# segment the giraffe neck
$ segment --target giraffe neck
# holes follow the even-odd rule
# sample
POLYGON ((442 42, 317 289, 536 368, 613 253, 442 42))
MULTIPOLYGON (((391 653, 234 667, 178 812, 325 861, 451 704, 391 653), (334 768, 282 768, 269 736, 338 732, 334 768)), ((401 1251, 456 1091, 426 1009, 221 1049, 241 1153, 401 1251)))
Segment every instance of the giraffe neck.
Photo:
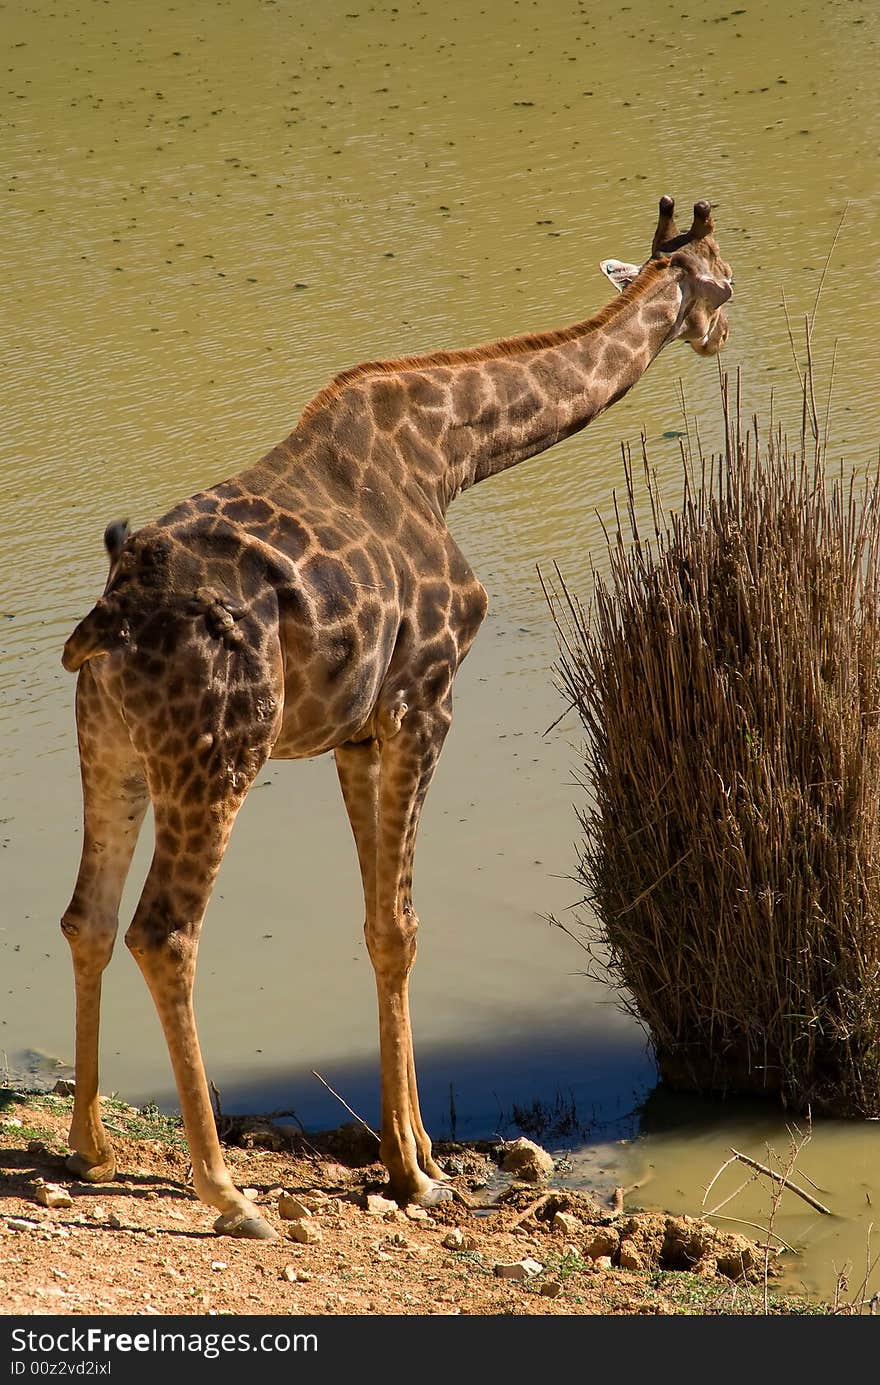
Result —
POLYGON ((628 392, 671 338, 678 320, 683 298, 676 279, 667 272, 643 286, 635 285, 624 300, 595 317, 559 335, 565 338, 516 357, 501 356, 482 365, 478 377, 469 377, 466 365, 451 389, 452 417, 440 447, 444 464, 437 488, 443 509, 460 493, 475 484, 544 451, 587 426, 597 416, 628 392))
POLYGON ((441 513, 465 489, 545 450, 578 431, 632 388, 675 331, 682 305, 681 288, 662 257, 645 268, 633 284, 594 317, 554 333, 506 339, 464 350, 365 363, 340 374, 305 409, 297 429, 322 433, 334 449, 355 458, 367 456, 411 474, 441 513))

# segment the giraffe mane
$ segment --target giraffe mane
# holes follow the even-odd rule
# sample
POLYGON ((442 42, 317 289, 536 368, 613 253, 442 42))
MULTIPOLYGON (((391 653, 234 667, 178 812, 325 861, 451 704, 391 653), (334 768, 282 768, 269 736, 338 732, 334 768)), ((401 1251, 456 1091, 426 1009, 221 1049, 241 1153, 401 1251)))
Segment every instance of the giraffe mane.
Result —
POLYGON ((592 317, 555 331, 510 336, 474 347, 403 356, 361 363, 341 371, 311 399, 301 414, 300 423, 307 421, 340 395, 347 387, 364 379, 436 367, 464 365, 508 358, 558 346, 585 336, 606 326, 618 317, 631 303, 652 291, 664 276, 669 263, 668 255, 657 255, 643 268, 636 279, 613 300, 592 317))

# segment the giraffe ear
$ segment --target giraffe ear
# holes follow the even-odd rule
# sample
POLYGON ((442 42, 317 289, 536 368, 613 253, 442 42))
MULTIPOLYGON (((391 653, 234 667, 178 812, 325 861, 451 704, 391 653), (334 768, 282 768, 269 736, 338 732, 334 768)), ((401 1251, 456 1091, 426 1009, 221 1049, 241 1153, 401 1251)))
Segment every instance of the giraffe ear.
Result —
POLYGON ((640 272, 641 266, 622 262, 615 259, 607 259, 599 263, 599 269, 608 278, 617 290, 621 291, 634 281, 640 272))

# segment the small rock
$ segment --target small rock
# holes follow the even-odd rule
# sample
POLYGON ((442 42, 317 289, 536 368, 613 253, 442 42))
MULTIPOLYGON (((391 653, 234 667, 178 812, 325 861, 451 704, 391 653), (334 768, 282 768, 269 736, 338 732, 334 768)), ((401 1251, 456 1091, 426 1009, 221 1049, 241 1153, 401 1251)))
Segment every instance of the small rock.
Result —
POLYGON ((364 1209, 368 1214, 379 1216, 391 1212, 395 1212, 399 1210, 396 1202, 386 1198, 380 1194, 375 1193, 365 1195, 364 1204, 364 1209))
POLYGON ((282 1219, 292 1221, 310 1218, 313 1213, 296 1197, 283 1192, 277 1201, 278 1213, 282 1219))
POLYGON ((339 1185, 348 1183, 351 1179, 351 1171, 343 1165, 338 1163, 327 1163, 324 1167, 324 1176, 331 1182, 339 1185))
POLYGON ((256 1200, 259 1195, 259 1189, 247 1187, 242 1189, 242 1195, 252 1201, 256 1200))
POLYGON ((106 1219, 106 1225, 114 1229, 118 1229, 122 1227, 123 1223, 119 1216, 114 1212, 111 1211, 106 1219))
POLYGON ((323 1238, 323 1234, 319 1225, 311 1218, 307 1220, 303 1219, 291 1220, 286 1233, 289 1239, 301 1244, 318 1244, 323 1238))
POLYGON ((569 1195, 561 1191, 553 1191, 542 1199, 533 1212, 537 1221, 545 1221, 552 1224, 553 1218, 556 1212, 561 1211, 566 1212, 572 1209, 572 1200, 569 1195))
POLYGON ((594 1264, 597 1269, 610 1270, 612 1266, 611 1256, 604 1255, 606 1256, 599 1256, 594 1258, 594 1264))
POLYGON ((280 1278, 286 1282, 293 1283, 297 1282, 298 1275, 295 1266, 288 1264, 283 1267, 280 1274, 280 1278))
POLYGON ((227 1269, 227 1262, 216 1260, 211 1262, 211 1269, 214 1271, 221 1271, 227 1269))
POLYGON ((503 1171, 510 1173, 523 1180, 535 1182, 553 1173, 555 1165, 551 1156, 537 1144, 525 1138, 520 1138, 507 1146, 501 1167, 503 1171))
POLYGON ((572 1236, 577 1235, 583 1228, 582 1224, 579 1218, 573 1214, 561 1211, 557 1211, 554 1216, 551 1225, 553 1231, 558 1232, 562 1232, 567 1235, 572 1236))
POLYGON ((54 1094, 63 1097, 71 1097, 75 1095, 75 1081, 67 1079, 58 1079, 52 1089, 54 1094))
POLYGON ((618 1250, 619 1238, 613 1230, 609 1229, 597 1228, 585 1244, 583 1253, 586 1258, 596 1260, 601 1257, 609 1257, 618 1250))
POLYGON ((444 1237, 441 1244, 446 1248, 456 1250, 462 1249, 464 1241, 464 1237, 462 1232, 458 1227, 450 1231, 444 1237))
POLYGON ((6 1223, 10 1231, 37 1231, 36 1223, 31 1221, 25 1221, 23 1217, 6 1217, 6 1223))
POLYGON ((544 1282, 540 1287, 540 1291, 541 1295, 552 1298, 556 1298, 562 1294, 563 1286, 560 1280, 550 1279, 544 1282))
POLYGON ((64 1280, 68 1280, 68 1275, 62 1270, 60 1268, 52 1267, 51 1272, 57 1279, 64 1280))
POLYGON ((414 1204, 408 1204, 405 1209, 405 1214, 409 1220, 429 1222, 430 1218, 428 1212, 423 1208, 414 1204))
POLYGON ((97 1204, 86 1212, 89 1218, 98 1221, 104 1221, 107 1217, 107 1208, 102 1204, 97 1204))
POLYGON ((50 1183, 46 1183, 36 1189, 36 1200, 39 1204, 51 1208, 70 1208, 73 1204, 72 1198, 66 1189, 58 1185, 50 1183))
POLYGON ((523 1281, 541 1272, 543 1267, 540 1263, 528 1258, 515 1262, 496 1262, 493 1267, 493 1272, 496 1276, 517 1281, 523 1281))
POLYGON ((626 1241, 621 1244, 619 1258, 619 1263, 622 1268, 630 1270, 639 1270, 644 1268, 645 1261, 638 1249, 629 1242, 626 1241))

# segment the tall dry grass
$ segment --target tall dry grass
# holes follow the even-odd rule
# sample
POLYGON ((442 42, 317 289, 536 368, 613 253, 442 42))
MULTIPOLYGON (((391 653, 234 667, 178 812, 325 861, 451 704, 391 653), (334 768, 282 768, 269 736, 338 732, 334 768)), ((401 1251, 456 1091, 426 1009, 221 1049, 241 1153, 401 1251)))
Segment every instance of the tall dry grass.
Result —
POLYGON ((722 454, 707 459, 692 432, 682 447, 685 493, 678 513, 665 514, 645 443, 638 470, 626 448, 626 506, 608 540, 608 576, 595 575, 589 611, 558 576, 549 595, 560 638, 559 683, 585 728, 583 849, 577 867, 596 921, 580 916, 588 947, 622 998, 649 1028, 662 1078, 677 1087, 704 1091, 767 1092, 792 1107, 855 1117, 880 1115, 880 481, 857 482, 841 468, 827 478, 810 358, 805 378, 801 436, 792 444, 779 425, 741 421, 740 385, 721 378, 725 444, 722 454), (636 517, 640 500, 651 517, 646 525, 636 517))

